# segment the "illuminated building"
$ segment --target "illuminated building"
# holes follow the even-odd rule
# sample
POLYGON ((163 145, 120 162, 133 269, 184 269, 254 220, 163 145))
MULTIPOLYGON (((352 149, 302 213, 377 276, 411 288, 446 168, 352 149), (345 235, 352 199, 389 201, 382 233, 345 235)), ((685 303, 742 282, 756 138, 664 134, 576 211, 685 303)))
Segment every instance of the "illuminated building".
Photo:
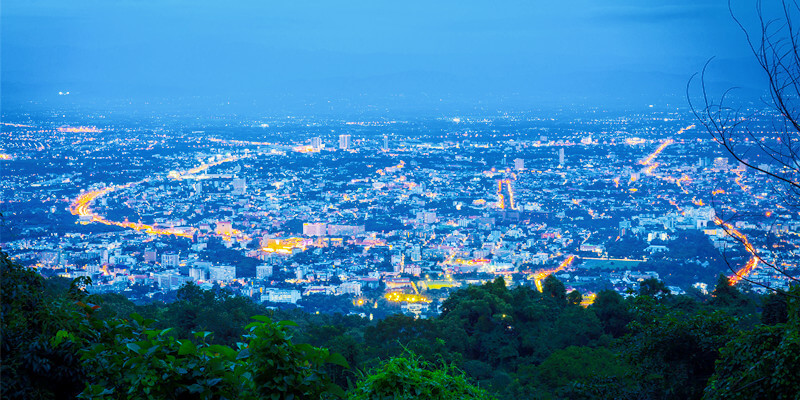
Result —
POLYGON ((619 231, 618 235, 623 238, 631 228, 631 221, 626 220, 619 222, 619 231))
POLYGON ((384 135, 383 138, 383 148, 384 150, 388 150, 389 148, 389 144, 388 135, 384 135))
POLYGON ((728 159, 725 157, 718 157, 714 159, 714 167, 715 169, 723 171, 728 170, 728 159))
POLYGON ((232 229, 232 225, 231 221, 219 221, 217 224, 216 229, 216 233, 222 235, 231 235, 233 231, 232 229))
POLYGON ((320 150, 322 147, 322 141, 320 137, 315 137, 311 139, 311 147, 315 150, 320 150))
POLYGON ((189 271, 189 275, 192 280, 197 281, 202 281, 206 279, 206 269, 204 268, 192 267, 189 271))
POLYGON ((404 263, 405 255, 403 254, 396 254, 391 256, 391 263, 393 267, 393 271, 397 273, 402 272, 404 267, 404 263))
POLYGON ((308 236, 322 236, 326 235, 327 229, 327 225, 324 223, 303 223, 303 235, 308 236))
POLYGON ((365 231, 365 225, 327 225, 327 231, 328 235, 333 236, 352 236, 364 233, 365 231))
POLYGON ((346 150, 351 148, 351 135, 350 135, 342 134, 344 135, 339 135, 339 148, 342 150, 346 150))
POLYGON ((405 265, 403 272, 407 274, 410 274, 416 276, 420 276, 421 272, 421 267, 417 265, 407 265, 406 267, 405 265))
POLYGON ((236 194, 244 194, 246 189, 246 182, 244 179, 238 178, 234 178, 232 181, 233 193, 236 194))
POLYGON ((339 289, 340 293, 345 294, 351 294, 357 296, 361 296, 362 290, 362 284, 359 282, 346 282, 339 285, 339 289))
POLYGON ((166 253, 161 256, 161 262, 162 266, 170 268, 177 268, 179 265, 179 255, 175 253, 169 252, 171 253, 166 253))
POLYGON ((273 273, 273 267, 270 265, 265 265, 267 264, 263 265, 260 265, 256 267, 256 275, 257 279, 264 279, 270 277, 273 273))
POLYGON ((559 158, 559 166, 564 166, 565 164, 565 156, 564 149, 562 148, 560 149, 559 150, 558 156, 559 158))
POLYGON ((144 261, 153 263, 157 261, 157 253, 155 249, 153 249, 149 248, 145 250, 144 255, 144 261))
POLYGON ((220 266, 213 266, 209 268, 209 280, 214 281, 230 282, 236 278, 236 269, 234 266, 222 265, 220 266))
POLYGON ((434 212, 425 211, 427 212, 419 212, 416 217, 419 222, 427 224, 432 224, 437 222, 438 221, 437 214, 434 212))
POLYGON ((298 290, 284 289, 279 289, 269 288, 264 290, 264 292, 261 296, 261 302, 286 303, 290 303, 294 304, 301 299, 301 294, 298 290))
POLYGON ((190 279, 187 277, 178 275, 176 270, 170 270, 157 274, 153 274, 153 279, 160 289, 165 290, 175 290, 181 287, 181 286, 190 279))
POLYGON ((514 161, 515 170, 520 171, 524 170, 524 160, 520 158, 515 158, 514 161))

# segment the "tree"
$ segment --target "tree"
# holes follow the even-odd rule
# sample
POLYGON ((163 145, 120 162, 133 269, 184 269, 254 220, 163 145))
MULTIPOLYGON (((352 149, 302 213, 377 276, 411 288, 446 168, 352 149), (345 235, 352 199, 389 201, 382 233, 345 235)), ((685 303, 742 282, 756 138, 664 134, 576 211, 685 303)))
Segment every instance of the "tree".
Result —
POLYGON ((676 312, 668 312, 665 306, 648 307, 654 301, 650 298, 645 297, 637 299, 645 306, 641 308, 639 318, 629 325, 631 332, 623 341, 626 360, 635 367, 633 376, 641 387, 640 392, 645 398, 698 399, 702 396, 708 380, 714 372, 715 362, 719 356, 719 349, 729 341, 732 335, 734 322, 731 317, 721 312, 703 313, 692 315, 676 312))
POLYGON ((613 290, 603 290, 598 293, 593 304, 589 307, 597 314, 605 332, 615 337, 619 337, 627 332, 626 325, 632 320, 632 316, 624 302, 624 300, 620 294, 613 290))
POLYGON ((406 357, 398 357, 392 358, 358 382, 357 387, 350 392, 348 400, 415 399, 445 400, 470 399, 493 399, 487 392, 469 383, 464 374, 451 367, 435 368, 430 364, 422 362, 414 354, 410 354, 406 357))
POLYGON ((581 293, 577 290, 572 290, 567 296, 567 303, 571 305, 580 305, 583 299, 583 297, 581 293))
POLYGON ((732 285, 730 280, 720 273, 717 284, 712 294, 711 304, 717 307, 724 308, 730 308, 745 307, 749 300, 735 287, 732 285))
POLYGON ((114 320, 104 321, 98 328, 99 340, 82 351, 81 361, 89 371, 84 391, 77 397, 87 399, 244 399, 248 400, 264 398, 281 399, 316 398, 327 399, 345 396, 345 392, 331 381, 326 364, 349 367, 342 356, 307 344, 294 344, 285 328, 296 324, 290 321, 274 322, 265 316, 254 316, 255 321, 247 326, 246 343, 239 343, 235 349, 228 346, 208 343, 211 332, 196 332, 193 339, 177 339, 171 335, 171 329, 151 329, 152 321, 133 313, 131 321, 114 320))
MULTIPOLYGON (((729 0, 729 8, 734 21, 745 35, 746 41, 766 81, 768 95, 762 99, 764 109, 755 109, 731 105, 730 100, 732 89, 728 89, 717 99, 709 93, 706 84, 707 63, 700 74, 701 101, 693 101, 690 93, 693 79, 687 84, 687 98, 694 115, 723 149, 743 167, 764 177, 769 181, 769 186, 762 189, 774 191, 778 198, 773 205, 791 212, 800 209, 800 32, 796 23, 800 10, 797 2, 783 0, 778 10, 770 10, 758 0, 756 8, 756 22, 750 25, 734 12, 729 0)), ((711 200, 717 210, 716 222, 743 245, 759 263, 771 268, 793 282, 800 283, 800 279, 787 273, 780 253, 760 251, 748 241, 746 237, 735 230, 732 223, 736 215, 726 215, 721 205, 729 200, 716 198, 711 200)), ((772 289, 769 285, 751 280, 742 275, 743 280, 772 289)), ((731 265, 731 271, 737 273, 731 265)))
POLYGON ((543 282, 543 288, 542 292, 545 298, 549 298, 555 301, 559 305, 566 305, 567 301, 566 296, 566 290, 564 284, 552 275, 548 275, 543 282))
POLYGON ((655 278, 650 278, 641 282, 639 286, 639 295, 652 297, 657 298, 662 298, 670 293, 666 286, 664 282, 659 280, 655 278))
POLYGON ((616 355, 606 348, 596 348, 571 346, 564 349, 556 351, 536 368, 539 382, 551 391, 564 390, 570 383, 590 383, 605 378, 618 378, 629 374, 627 364, 616 355))
POLYGON ((47 292, 45 279, 33 270, 23 267, 10 259, 6 253, 0 251, 0 302, 2 306, 0 317, 1 350, 2 358, 0 365, 0 397, 4 399, 24 399, 73 398, 82 390, 85 370, 76 352, 88 338, 82 330, 85 314, 93 311, 95 306, 89 303, 81 285, 73 285, 57 294, 47 292))
POLYGON ((763 305, 761 319, 762 324, 771 325, 780 323, 784 323, 788 321, 788 304, 785 296, 777 293, 771 293, 763 298, 763 305))
POLYGON ((744 331, 734 340, 730 342, 723 348, 714 374, 705 390, 704 399, 795 399, 800 391, 800 380, 797 375, 800 370, 800 334, 796 326, 788 329, 782 324, 770 326, 761 325, 750 331, 744 331))
MULTIPOLYGON (((797 378, 797 374, 800 369, 800 299, 800 286, 795 285, 789 289, 790 296, 783 296, 786 311, 785 322, 775 323, 771 325, 758 325, 754 329, 741 331, 721 349, 714 373, 705 390, 704 399, 754 399, 767 398, 771 399, 796 398, 800 390, 800 382, 797 378)), ((765 302, 774 300, 769 300, 774 294, 766 298, 765 302)))

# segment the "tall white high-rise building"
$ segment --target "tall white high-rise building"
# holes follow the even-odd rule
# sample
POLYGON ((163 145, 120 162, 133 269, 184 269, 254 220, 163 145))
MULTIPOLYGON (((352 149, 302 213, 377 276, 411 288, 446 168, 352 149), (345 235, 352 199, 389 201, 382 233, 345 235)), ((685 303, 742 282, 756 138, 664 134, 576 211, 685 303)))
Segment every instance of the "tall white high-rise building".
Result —
POLYGON ((320 137, 315 137, 311 139, 311 147, 316 150, 320 150, 322 147, 322 141, 320 137))
POLYGON ((388 150, 389 148, 389 142, 388 135, 383 135, 383 147, 381 147, 385 150, 388 150))
POLYGON ((561 166, 565 165, 565 153, 563 148, 562 148, 560 149, 559 150, 559 165, 561 166))
POLYGON ((515 158, 514 161, 515 170, 520 171, 522 171, 524 168, 524 160, 520 158, 515 158))
POLYGON ((351 135, 347 135, 343 134, 344 135, 339 135, 339 148, 343 150, 350 149, 351 147, 351 135))
POLYGON ((162 266, 170 268, 175 268, 179 266, 180 259, 178 254, 172 252, 168 253, 162 254, 161 258, 161 262, 162 266))

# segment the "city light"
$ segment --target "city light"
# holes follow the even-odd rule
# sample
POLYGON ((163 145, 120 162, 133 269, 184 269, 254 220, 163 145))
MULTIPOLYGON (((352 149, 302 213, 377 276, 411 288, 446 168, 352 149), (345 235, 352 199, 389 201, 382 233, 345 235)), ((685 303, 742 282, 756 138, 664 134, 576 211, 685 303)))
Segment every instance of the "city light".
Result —
POLYGON ((561 263, 558 267, 551 269, 537 271, 528 278, 534 280, 537 290, 541 292, 543 291, 542 281, 548 276, 559 272, 571 265, 574 260, 575 256, 571 255, 561 263))

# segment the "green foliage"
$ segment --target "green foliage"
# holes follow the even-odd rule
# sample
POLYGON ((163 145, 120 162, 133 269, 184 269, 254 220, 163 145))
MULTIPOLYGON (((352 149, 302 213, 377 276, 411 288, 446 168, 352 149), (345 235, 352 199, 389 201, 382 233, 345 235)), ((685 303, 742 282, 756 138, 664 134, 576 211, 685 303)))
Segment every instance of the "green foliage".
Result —
POLYGON ((465 375, 452 367, 436 368, 430 364, 419 360, 416 356, 410 354, 406 357, 398 357, 392 358, 358 382, 356 388, 351 391, 347 399, 354 400, 407 399, 453 400, 472 399, 491 399, 492 397, 486 392, 469 383, 465 375))
POLYGON ((545 298, 548 298, 554 301, 556 305, 562 306, 567 304, 565 286, 556 278, 552 275, 548 275, 544 280, 542 284, 543 289, 542 292, 545 298))
POLYGON ((786 323, 788 320, 788 303, 785 295, 777 293, 773 293, 763 297, 763 309, 761 317, 761 322, 768 325, 772 325, 780 323, 786 323))
POLYGON ((247 336, 250 340, 249 346, 240 352, 238 358, 249 357, 250 375, 256 391, 263 398, 279 399, 308 398, 320 398, 345 397, 342 389, 333 383, 327 375, 325 364, 330 363, 348 367, 346 360, 340 354, 330 354, 328 350, 319 348, 306 344, 294 344, 286 334, 285 327, 297 324, 290 321, 272 323, 268 317, 256 316, 257 321, 247 326, 250 332, 247 336))
POLYGON ((574 290, 567 294, 567 303, 570 305, 578 305, 582 302, 583 298, 582 294, 577 290, 574 290))
POLYGON ((597 315, 603 327, 603 331, 615 337, 619 337, 627 332, 626 326, 632 320, 633 316, 624 301, 621 295, 613 290, 606 290, 598 292, 594 302, 590 307, 597 315))
POLYGON ((655 305, 650 297, 640 297, 636 306, 637 319, 628 326, 631 332, 624 340, 626 360, 636 367, 633 375, 639 383, 641 393, 650 398, 699 399, 714 370, 714 363, 719 356, 719 349, 729 341, 733 333, 734 320, 725 313, 718 311, 688 315, 682 312, 670 311, 663 306, 655 305))
POLYGON ((771 326, 760 326, 751 331, 744 331, 723 347, 720 358, 717 363, 715 372, 706 389, 704 399, 796 399, 800 391, 800 380, 798 376, 800 369, 800 332, 797 325, 778 324, 771 326))
POLYGON ((562 283, 552 276, 545 280, 542 294, 529 286, 508 287, 502 278, 453 292, 443 304, 440 317, 422 320, 396 314, 375 322, 355 316, 309 314, 298 310, 269 312, 261 306, 217 288, 208 292, 190 284, 181 289, 174 303, 137 306, 120 295, 87 296, 85 289, 90 280, 45 280, 34 271, 20 267, 3 255, 0 294, 2 298, 2 398, 40 399, 63 398, 122 399, 145 398, 206 399, 317 398, 488 398, 487 393, 470 384, 470 379, 500 398, 640 399, 653 398, 756 398, 798 393, 792 373, 798 371, 799 288, 788 294, 763 297, 762 321, 771 325, 759 325, 753 295, 723 282, 710 298, 666 295, 661 281, 644 282, 640 295, 625 299, 614 291, 601 291, 590 308, 578 307, 582 296, 576 291, 567 294, 562 283), (275 318, 295 321, 275 323, 275 318))
POLYGON ((656 298, 662 298, 666 296, 670 293, 665 284, 665 283, 655 278, 650 278, 641 282, 639 286, 639 295, 644 296, 650 296, 656 298))
POLYGON ((131 321, 115 321, 111 324, 104 323, 101 340, 83 351, 82 360, 93 373, 89 375, 86 387, 79 397, 87 399, 263 399, 322 398, 343 397, 345 393, 327 376, 326 363, 349 367, 341 356, 307 344, 293 344, 284 328, 294 324, 288 321, 275 323, 265 316, 253 317, 258 321, 248 325, 247 343, 239 343, 235 349, 224 345, 208 344, 211 332, 196 332, 193 339, 177 339, 169 334, 172 329, 151 329, 152 322, 133 313, 131 321))
POLYGON ((237 360, 238 353, 229 347, 205 343, 209 333, 205 332, 198 333, 194 341, 187 339, 179 340, 170 335, 170 329, 160 330, 150 328, 153 320, 146 320, 134 313, 131 321, 113 320, 103 326, 101 340, 82 352, 82 362, 94 373, 88 375, 86 387, 79 397, 85 399, 156 399, 175 398, 208 399, 234 399, 246 392, 247 382, 242 376, 245 366, 237 360))
POLYGON ((0 372, 0 396, 4 399, 31 399, 72 398, 82 389, 85 370, 75 352, 87 341, 87 335, 82 326, 85 313, 91 313, 96 306, 84 302, 88 299, 78 286, 73 285, 56 297, 58 289, 48 290, 45 280, 33 270, 21 266, 12 261, 6 253, 0 252, 0 299, 2 303, 1 328, 2 336, 0 372))
MULTIPOLYGON (((164 328, 175 328, 175 335, 179 337, 189 337, 194 331, 214 331, 214 336, 210 339, 213 344, 224 344, 232 346, 246 333, 245 326, 249 323, 252 316, 263 314, 265 310, 247 298, 233 295, 221 289, 204 290, 190 282, 179 289, 177 295, 177 301, 164 305, 158 305, 137 309, 142 316, 156 320, 155 327, 164 328)), ((124 309, 118 311, 118 313, 124 314, 124 309)))
POLYGON ((616 354, 606 348, 596 348, 571 346, 564 349, 556 351, 536 368, 536 377, 542 388, 560 398, 571 397, 566 392, 575 392, 574 384, 583 386, 595 384, 611 379, 622 377, 627 377, 630 373, 629 366, 616 354))
POLYGON ((569 346, 585 346, 598 344, 597 342, 603 334, 603 329, 601 324, 595 313, 581 307, 569 307, 561 313, 555 323, 556 334, 552 339, 556 344, 558 348, 565 348, 569 346))

